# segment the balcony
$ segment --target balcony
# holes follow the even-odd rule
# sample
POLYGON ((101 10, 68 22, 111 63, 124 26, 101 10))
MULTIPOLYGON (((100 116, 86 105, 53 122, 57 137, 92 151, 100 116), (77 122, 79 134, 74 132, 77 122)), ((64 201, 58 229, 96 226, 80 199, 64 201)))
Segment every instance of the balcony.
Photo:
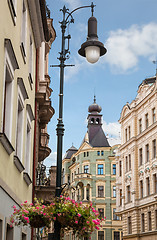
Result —
POLYGON ((39 156, 38 161, 40 162, 44 160, 44 159, 50 155, 51 151, 51 150, 48 146, 49 139, 49 135, 48 133, 41 130, 40 137, 41 137, 40 141, 39 152, 39 156))
POLYGON ((81 179, 86 179, 84 178, 88 179, 91 179, 92 181, 92 175, 88 173, 81 173, 79 174, 75 174, 75 180, 78 179, 76 180, 81 179))

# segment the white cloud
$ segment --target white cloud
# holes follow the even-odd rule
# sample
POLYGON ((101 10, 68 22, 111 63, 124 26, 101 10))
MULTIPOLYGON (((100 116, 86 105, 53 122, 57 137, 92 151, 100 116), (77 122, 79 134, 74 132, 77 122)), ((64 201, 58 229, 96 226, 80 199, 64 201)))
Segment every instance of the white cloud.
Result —
POLYGON ((157 53, 157 30, 156 32, 157 27, 157 23, 149 23, 149 24, 142 26, 134 25, 129 28, 124 30, 120 29, 113 31, 110 32, 109 37, 106 42, 105 45, 108 51, 104 59, 104 61, 108 63, 113 69, 119 72, 124 73, 130 69, 135 70, 138 64, 139 58, 142 57, 147 57, 147 58, 152 60, 157 53))
POLYGON ((71 10, 72 10, 80 6, 81 6, 81 1, 79 0, 64 0, 62 1, 66 4, 68 4, 68 6, 70 9, 71 10))
POLYGON ((56 163, 57 159, 56 161, 57 157, 57 152, 51 152, 51 153, 44 161, 44 165, 48 166, 46 167, 56 166, 56 163))
POLYGON ((114 122, 106 123, 104 120, 103 122, 103 126, 102 126, 105 133, 107 136, 107 134, 112 137, 116 137, 119 138, 120 136, 121 128, 119 123, 118 122, 114 122))

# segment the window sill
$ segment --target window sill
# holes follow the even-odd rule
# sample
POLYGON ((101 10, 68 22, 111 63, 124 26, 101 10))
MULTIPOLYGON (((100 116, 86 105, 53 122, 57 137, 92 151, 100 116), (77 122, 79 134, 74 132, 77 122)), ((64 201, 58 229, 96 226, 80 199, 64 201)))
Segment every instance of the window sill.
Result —
POLYGON ((14 27, 16 24, 16 13, 13 1, 12 0, 8 0, 8 3, 11 15, 13 21, 14 27))
POLYGON ((16 167, 21 174, 22 170, 23 172, 25 168, 24 167, 22 163, 18 157, 19 156, 14 155, 14 163, 16 167))
POLYGON ((26 172, 23 173, 23 178, 28 186, 32 183, 32 181, 28 173, 26 172))
POLYGON ((0 133, 0 141, 3 146, 9 155, 14 151, 14 149, 12 145, 7 137, 5 133, 0 133))

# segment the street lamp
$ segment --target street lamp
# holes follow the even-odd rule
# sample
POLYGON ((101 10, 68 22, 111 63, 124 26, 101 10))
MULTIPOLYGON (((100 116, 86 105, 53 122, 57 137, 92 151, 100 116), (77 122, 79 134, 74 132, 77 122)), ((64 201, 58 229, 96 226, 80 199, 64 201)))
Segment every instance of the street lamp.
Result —
MULTIPOLYGON (((56 197, 60 197, 62 190, 61 185, 62 163, 62 153, 63 137, 64 133, 63 114, 63 96, 64 74, 64 68, 73 66, 75 65, 66 65, 65 62, 69 57, 69 41, 71 37, 70 35, 65 36, 65 33, 67 25, 71 23, 74 23, 74 19, 72 15, 74 12, 83 8, 91 8, 92 14, 88 21, 88 32, 87 41, 81 45, 81 49, 77 52, 82 56, 87 58, 87 59, 90 63, 94 63, 98 61, 99 57, 105 54, 107 50, 106 49, 102 43, 98 41, 97 30, 97 21, 95 17, 93 15, 95 5, 92 2, 91 5, 87 6, 82 6, 77 8, 70 12, 69 11, 65 6, 60 10, 63 14, 63 18, 61 22, 60 21, 61 26, 62 36, 61 50, 59 59, 60 63, 59 65, 51 65, 51 67, 59 67, 60 69, 60 82, 59 105, 59 115, 57 127, 56 129, 57 133, 57 161, 56 184, 56 194, 55 192, 56 197), (68 40, 68 47, 66 50, 65 45, 65 41, 68 40)), ((49 239, 60 240, 60 223, 57 221, 55 221, 54 228, 55 230, 52 238, 49 237, 49 239)))

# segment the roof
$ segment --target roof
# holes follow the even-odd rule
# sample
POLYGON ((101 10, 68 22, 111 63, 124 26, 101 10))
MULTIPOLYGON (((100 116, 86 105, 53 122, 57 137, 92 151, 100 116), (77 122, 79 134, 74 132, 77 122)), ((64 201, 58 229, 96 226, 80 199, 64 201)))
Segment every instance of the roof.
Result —
POLYGON ((70 159, 72 155, 78 151, 79 150, 72 145, 71 148, 69 148, 66 152, 65 157, 64 155, 64 159, 70 159))
POLYGON ((89 143, 94 147, 110 147, 110 146, 106 137, 102 128, 101 126, 92 138, 91 136, 92 128, 89 128, 89 134, 88 132, 89 136, 89 143))

